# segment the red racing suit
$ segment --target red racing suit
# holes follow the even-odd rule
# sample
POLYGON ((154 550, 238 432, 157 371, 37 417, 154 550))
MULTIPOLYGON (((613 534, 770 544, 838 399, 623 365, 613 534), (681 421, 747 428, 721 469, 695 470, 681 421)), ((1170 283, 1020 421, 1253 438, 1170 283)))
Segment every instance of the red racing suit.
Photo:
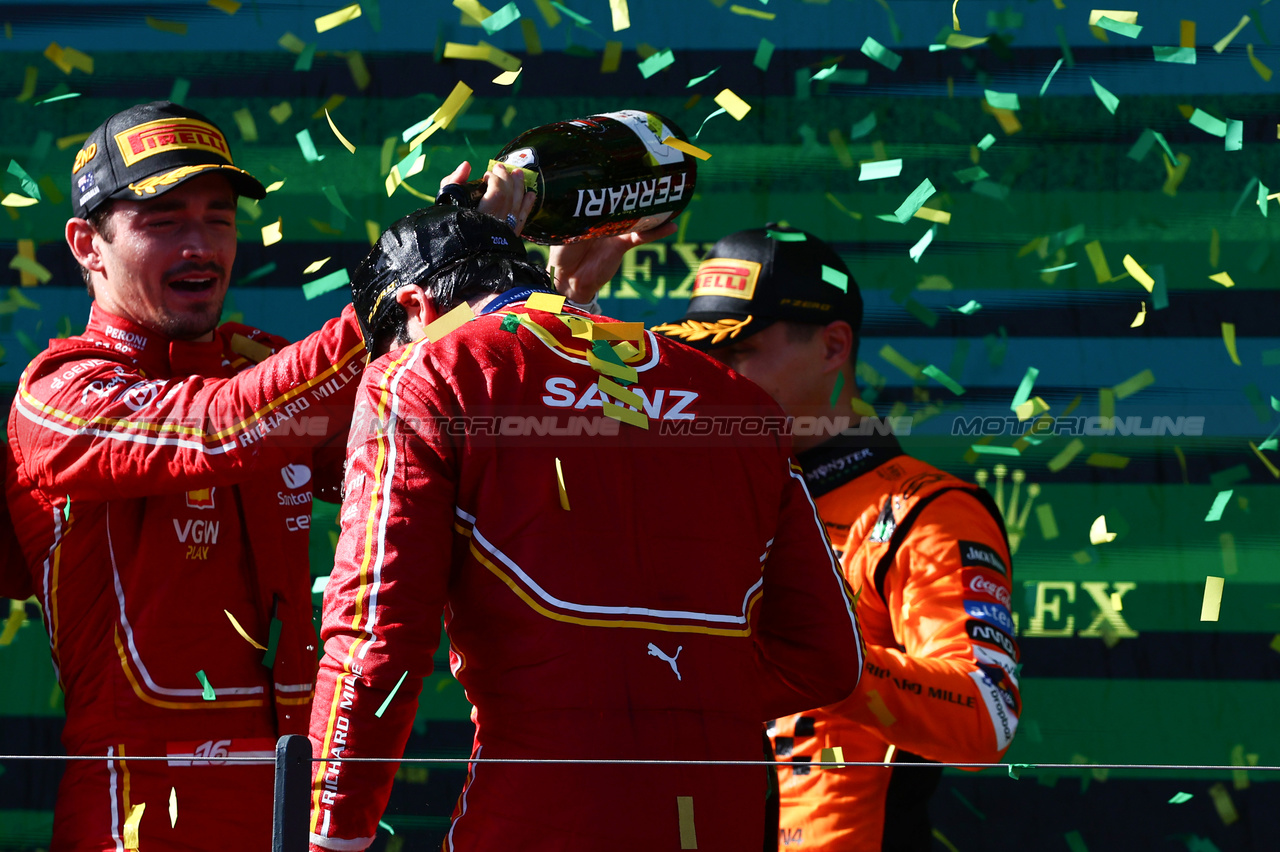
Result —
POLYGON ((941 769, 809 768, 825 748, 842 748, 844 760, 910 762, 997 762, 1012 741, 1021 707, 1017 680, 1018 653, 1010 610, 1010 562, 1001 514, 984 490, 903 454, 894 437, 839 437, 798 456, 830 537, 842 548, 842 567, 850 584, 860 592, 857 612, 866 642, 865 670, 859 690, 843 702, 777 720, 770 729, 778 762, 780 793, 779 849, 871 852, 933 849, 926 805, 940 777, 941 769))
MULTIPOLYGON (((701 353, 646 332, 636 344, 591 343, 582 323, 517 304, 507 312, 484 314, 435 342, 417 342, 377 360, 366 371, 350 440, 340 544, 325 596, 322 658, 310 733, 319 762, 313 785, 312 842, 315 849, 362 850, 373 841, 398 764, 349 762, 350 757, 401 757, 445 616, 452 671, 474 705, 476 759, 759 760, 761 724, 776 713, 839 700, 854 689, 862 657, 850 590, 843 581, 785 437, 785 418, 766 394, 701 353), (638 405, 648 428, 607 418, 601 387, 638 405), (755 437, 726 437, 715 421, 735 427, 743 413, 754 415, 755 437), (607 357, 617 360, 612 386, 596 371, 607 357)), ((762 846, 767 775, 761 766, 537 765, 474 762, 444 846, 455 850, 617 852, 697 849, 738 851, 762 846)))
POLYGON ((313 489, 340 479, 341 446, 325 444, 345 433, 365 356, 360 331, 351 310, 292 347, 248 326, 225 323, 208 343, 174 341, 94 307, 85 334, 55 341, 23 371, 9 420, 7 500, 44 614, 54 663, 66 700, 65 746, 72 755, 99 754, 107 760, 70 762, 59 790, 53 850, 121 849, 122 830, 134 805, 149 804, 138 827, 142 847, 223 850, 231 836, 244 848, 266 848, 270 838, 272 767, 210 761, 225 755, 271 755, 277 735, 306 731, 317 654, 311 614, 308 542, 313 489), (179 817, 172 827, 166 811, 173 789, 179 817), (121 758, 167 754, 169 761, 139 762, 121 758), (231 616, 255 644, 239 635, 231 616))

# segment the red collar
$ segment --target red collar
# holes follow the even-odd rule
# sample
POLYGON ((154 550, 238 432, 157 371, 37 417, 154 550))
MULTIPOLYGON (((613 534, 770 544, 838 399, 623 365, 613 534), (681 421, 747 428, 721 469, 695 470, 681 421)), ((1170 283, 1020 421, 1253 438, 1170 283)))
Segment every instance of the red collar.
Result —
POLYGON ((89 321, 83 336, 96 344, 131 357, 143 370, 157 376, 232 374, 231 362, 235 357, 229 346, 229 338, 220 328, 214 332, 214 340, 207 342, 196 342, 171 339, 160 333, 108 312, 95 302, 92 306, 89 321))

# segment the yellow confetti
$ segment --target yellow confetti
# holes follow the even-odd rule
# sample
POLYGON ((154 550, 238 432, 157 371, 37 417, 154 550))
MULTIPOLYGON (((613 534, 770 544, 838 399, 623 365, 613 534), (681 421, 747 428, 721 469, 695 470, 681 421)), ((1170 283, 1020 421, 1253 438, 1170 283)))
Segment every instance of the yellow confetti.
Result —
POLYGON ((187 35, 188 29, 188 25, 184 22, 177 22, 158 19, 151 16, 146 16, 145 19, 147 26, 158 31, 171 33, 182 36, 187 35))
POLYGON ((1155 380, 1153 372, 1148 368, 1115 386, 1114 390, 1115 398, 1122 400, 1153 384, 1155 380))
POLYGON ((1180 23, 1180 34, 1179 47, 1190 47, 1194 48, 1196 45, 1196 22, 1188 20, 1182 20, 1180 23))
POLYGON ((700 148, 673 136, 668 136, 662 140, 662 144, 667 145, 701 160, 707 160, 711 158, 711 154, 700 148))
POLYGON ((303 274, 306 275, 312 274, 322 268, 331 258, 330 256, 312 262, 304 269, 303 274))
POLYGON ((447 42, 445 46, 444 57, 456 59, 486 61, 503 70, 512 71, 519 69, 521 65, 519 58, 482 41, 475 45, 447 42))
POLYGON ((1136 328, 1141 326, 1144 324, 1147 312, 1145 301, 1141 305, 1140 310, 1131 323, 1130 328, 1136 328))
POLYGON ((867 705, 872 713, 883 726, 888 727, 893 725, 896 721, 896 719, 888 708, 877 690, 869 690, 867 694, 868 698, 867 705))
POLYGON ((1059 535, 1059 530, 1051 504, 1044 503, 1037 506, 1036 511, 1037 519, 1040 525, 1042 534, 1046 541, 1056 539, 1059 535))
POLYGON ((1242 29, 1249 23, 1251 19, 1249 15, 1244 15, 1236 26, 1213 46, 1215 52, 1221 54, 1230 44, 1242 29))
POLYGON ((924 220, 949 225, 951 221, 952 214, 948 211, 944 211, 926 207, 921 207, 914 215, 915 218, 919 218, 924 220))
POLYGON ((212 7, 224 12, 229 15, 234 15, 240 9, 242 4, 236 0, 207 0, 207 4, 212 7))
POLYGON ((1091 264, 1098 283, 1105 283, 1111 279, 1111 272, 1103 249, 1099 240, 1095 240, 1085 245, 1086 253, 1091 264))
POLYGON ((361 51, 348 51, 346 58, 349 71, 358 90, 363 91, 368 88, 371 81, 371 76, 361 51))
POLYGON ((305 42, 290 32, 286 32, 277 42, 279 46, 288 51, 295 54, 300 54, 305 50, 307 46, 305 42))
POLYGON ((957 32, 961 31, 961 26, 958 19, 957 8, 959 0, 953 0, 952 12, 953 22, 953 27, 957 32))
POLYGON ((328 109, 323 112, 333 133, 343 146, 351 153, 355 153, 356 148, 337 128, 330 115, 328 109))
POLYGON ((139 825, 145 809, 145 802, 133 806, 130 810, 123 825, 122 838, 126 850, 137 850, 139 846, 139 825))
POLYGON ((820 754, 820 762, 825 763, 836 763, 842 765, 844 764, 843 748, 839 746, 831 747, 822 748, 820 754))
POLYGON ((643 411, 634 411, 629 408, 618 406, 606 401, 603 405, 603 415, 642 429, 649 430, 649 419, 643 411))
POLYGON ((776 19, 776 13, 768 12, 735 4, 730 6, 730 11, 735 14, 753 17, 763 20, 770 21, 776 19))
POLYGON ((33 95, 36 88, 38 77, 38 68, 35 66, 26 66, 24 81, 20 94, 14 99, 18 102, 24 102, 30 99, 33 95))
MULTIPOLYGON (((1126 254, 1123 260, 1123 264, 1125 268, 1134 279, 1150 294, 1153 290, 1155 281, 1137 262, 1131 255, 1126 254)), ((1103 261, 1104 267, 1106 262, 1104 257, 1103 261)))
POLYGON ((1215 622, 1219 620, 1221 601, 1225 578, 1212 576, 1207 576, 1202 603, 1201 621, 1211 621, 1215 622))
POLYGON ((736 120, 741 120, 750 111, 751 107, 730 89, 725 88, 714 99, 717 104, 723 108, 736 120))
POLYGON ((498 85, 512 85, 518 78, 522 72, 522 68, 515 71, 504 71, 494 78, 492 82, 498 85))
POLYGON ((1233 363, 1238 366, 1242 365, 1237 350, 1235 326, 1233 323, 1221 322, 1222 336, 1226 348, 1233 363))
POLYGON ((694 808, 693 797, 687 796, 677 796, 678 819, 680 840, 680 846, 681 850, 698 849, 694 816, 694 808))
POLYGON ((605 340, 609 341, 628 340, 634 341, 643 338, 643 322, 598 322, 591 325, 590 340, 605 340))
POLYGON ((1068 445, 1052 459, 1048 463, 1049 469, 1053 472, 1058 472, 1065 468, 1084 448, 1083 442, 1078 438, 1074 438, 1068 445))
POLYGON ((534 0, 548 27, 554 29, 562 20, 560 13, 551 5, 550 0, 534 0))
POLYGON ((276 222, 262 228, 262 237, 264 246, 270 246, 282 240, 282 218, 278 218, 276 222))
POLYGON ((1273 74, 1272 70, 1259 59, 1255 56, 1253 44, 1249 43, 1246 47, 1248 58, 1254 70, 1261 78, 1265 82, 1269 82, 1273 74))
POLYGON ((1116 538, 1116 533, 1107 531, 1105 515, 1100 515, 1091 526, 1089 534, 1091 544, 1098 545, 1111 542, 1116 538))
POLYGON ((1093 453, 1087 458, 1086 463, 1089 466, 1112 469, 1124 469, 1131 462, 1129 457, 1108 453, 1093 453))
POLYGON ((949 47, 960 49, 967 49, 987 43, 990 37, 976 37, 954 33, 947 36, 945 43, 949 47))
POLYGON ((282 124, 290 118, 294 110, 289 101, 284 101, 273 106, 268 109, 268 113, 275 123, 282 124))
POLYGON ((435 121, 440 127, 448 128, 472 96, 473 90, 464 83, 458 82, 448 97, 435 114, 435 121))
POLYGON ((526 302, 526 309, 531 310, 538 310, 556 314, 561 314, 565 300, 564 296, 541 292, 537 292, 530 295, 526 302))
POLYGON ((331 30, 361 16, 362 12, 360 4, 355 3, 331 13, 315 18, 316 33, 321 33, 331 30))
POLYGON ((176 788, 171 787, 171 790, 169 800, 169 812, 171 823, 171 828, 176 827, 176 822, 178 810, 176 791, 176 788))
POLYGON ((1105 422, 1109 423, 1115 416, 1115 404, 1116 398, 1115 391, 1110 388, 1099 388, 1099 415, 1105 422))
POLYGON ((13 208, 20 208, 32 206, 39 203, 37 199, 28 197, 15 193, 7 193, 0 202, 0 205, 13 208))
POLYGON ((1024 421, 1036 416, 1048 410, 1049 406, 1041 397, 1037 396, 1017 406, 1014 410, 1019 422, 1024 421))
POLYGON ((623 45, 622 41, 611 41, 606 42, 602 55, 600 73, 615 73, 619 70, 622 55, 623 45))
POLYGON ((259 139, 255 121, 250 111, 247 107, 234 111, 232 116, 235 121, 244 141, 249 142, 257 141, 259 139))
POLYGON ((1278 468, 1265 456, 1257 445, 1250 441, 1249 444, 1254 453, 1263 463, 1272 474, 1274 478, 1280 479, 1280 468, 1278 468))
POLYGON ((423 331, 423 336, 428 340, 434 343, 440 340, 474 318, 474 312, 468 303, 463 302, 449 312, 430 323, 423 331))
POLYGON ((612 26, 614 32, 624 30, 630 27, 629 9, 627 0, 610 0, 610 5, 612 17, 612 26))
POLYGON ((1227 288, 1235 286, 1235 283, 1228 272, 1225 271, 1209 276, 1209 279, 1218 283, 1227 288))
POLYGON ((277 191, 283 187, 286 180, 282 179, 267 185, 264 189, 266 193, 269 193, 277 191))
POLYGON ((267 648, 256 641, 251 637, 234 616, 229 611, 224 609, 224 612, 227 616, 236 632, 250 644, 259 650, 266 651, 267 648))
POLYGON ((1121 23, 1136 25, 1138 17, 1138 12, 1134 11, 1103 10, 1098 9, 1090 11, 1089 26, 1095 26, 1098 22, 1104 16, 1121 23))
POLYGON ((465 15, 474 20, 475 24, 482 22, 493 14, 488 8, 484 6, 476 0, 453 0, 452 5, 457 8, 465 15))
POLYGON ((21 601, 13 600, 10 604, 10 613, 5 623, 3 631, 0 635, 0 647, 10 646, 18 631, 26 622, 25 604, 21 601))
MULTIPOLYGON (((52 279, 52 273, 32 257, 19 253, 9 263, 8 268, 19 270, 23 275, 22 286, 31 286, 36 283, 45 284, 52 279), (27 275, 31 277, 28 283, 27 275)), ((23 240, 19 243, 30 241, 23 240)))
POLYGON ((325 112, 336 110, 338 106, 345 102, 347 96, 339 94, 333 94, 311 115, 311 119, 318 119, 324 116, 325 112))
POLYGON ((570 511, 570 505, 565 486, 562 464, 557 456, 555 463, 559 500, 562 509, 566 511, 570 511))

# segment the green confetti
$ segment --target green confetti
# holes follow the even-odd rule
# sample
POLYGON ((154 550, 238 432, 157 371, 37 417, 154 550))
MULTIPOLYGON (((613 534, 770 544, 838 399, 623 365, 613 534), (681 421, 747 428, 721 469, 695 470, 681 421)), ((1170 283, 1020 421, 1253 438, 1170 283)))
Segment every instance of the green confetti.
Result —
POLYGON ((1220 520, 1233 494, 1233 489, 1219 492, 1216 497, 1204 520, 1207 522, 1215 522, 1220 520))
POLYGON ((712 76, 720 70, 721 66, 717 66, 715 69, 703 75, 692 79, 686 84, 686 88, 690 88, 704 81, 712 76))
POLYGON ((269 631, 267 649, 264 653, 262 664, 268 668, 273 668, 274 664, 282 628, 282 622, 273 614, 269 626, 269 631))
POLYGON ((1160 62, 1196 65, 1196 51, 1194 47, 1173 47, 1153 46, 1154 61, 1160 62))
POLYGON ((987 819, 986 815, 975 806, 954 787, 949 788, 953 795, 969 810, 980 819, 985 821, 987 819))
POLYGON ((64 521, 69 520, 70 513, 71 509, 71 499, 69 495, 66 496, 66 501, 63 508, 63 515, 64 521))
POLYGON ((555 0, 551 0, 551 5, 581 26, 590 26, 593 21, 568 8, 555 0))
POLYGON ((80 97, 82 93, 66 93, 48 97, 37 101, 32 105, 40 105, 80 97))
POLYGON ((997 141, 995 136, 989 133, 988 133, 977 143, 976 147, 984 151, 988 150, 997 141))
POLYGON ((322 193, 331 204, 339 211, 349 219, 353 218, 346 207, 334 186, 321 186, 322 193))
POLYGON ((502 330, 516 335, 520 326, 519 316, 515 314, 506 314, 503 319, 500 326, 502 330))
POLYGON ((805 234, 801 232, 778 231, 773 229, 767 229, 766 232, 767 237, 782 242, 799 242, 806 241, 807 238, 805 234))
POLYGON ((1028 400, 1039 373, 1038 369, 1034 367, 1028 367, 1026 372, 1020 383, 1010 407, 1010 409, 1016 412, 1017 408, 1028 400))
POLYGON ((838 65, 833 65, 819 70, 811 77, 811 81, 818 81, 823 80, 835 74, 838 70, 838 65))
POLYGON ((956 381, 940 369, 932 364, 928 364, 922 370, 923 374, 932 378, 939 383, 958 396, 965 394, 965 389, 956 381))
POLYGON ((1064 27, 1059 23, 1055 28, 1058 39, 1067 67, 1071 68, 1075 67, 1074 57, 1067 39, 1064 27))
POLYGON ((1267 186, 1259 181, 1258 184, 1257 203, 1262 215, 1268 217, 1268 202, 1269 190, 1267 186))
POLYGON ((864 162, 860 165, 859 181, 874 180, 897 177, 901 174, 903 162, 901 159, 864 162))
POLYGON ((926 178, 907 198, 897 209, 894 214, 880 215, 876 218, 886 221, 895 221, 901 224, 907 223, 932 195, 936 194, 936 189, 930 181, 926 178))
POLYGON ((825 265, 822 266, 822 280, 834 286, 842 292, 847 293, 848 283, 848 278, 847 274, 825 265))
POLYGON ((853 125, 850 134, 850 140, 856 140, 865 137, 873 131, 877 124, 877 118, 874 111, 853 125))
POLYGON ((191 81, 185 78, 175 77, 168 100, 179 105, 184 105, 190 89, 191 81))
POLYGON ((972 315, 982 308, 981 303, 971 299, 964 305, 959 308, 948 308, 949 310, 966 315, 972 315))
POLYGON ((1226 151, 1230 152, 1242 150, 1243 144, 1243 122, 1239 120, 1234 120, 1228 119, 1224 145, 1226 151))
POLYGON ((43 200, 37 183, 21 166, 17 161, 11 159, 7 169, 8 173, 17 177, 27 195, 38 200, 43 200))
POLYGON ((277 267, 277 262, 270 262, 250 272, 240 279, 238 283, 242 284, 251 282, 264 277, 276 271, 277 267))
POLYGON ((954 172, 954 177, 962 183, 969 183, 985 179, 991 176, 980 166, 974 166, 954 172))
POLYGON ((202 687, 202 698, 206 701, 212 701, 216 700, 216 694, 207 677, 203 670, 199 670, 196 674, 198 680, 202 687))
POLYGON ((1040 96, 1043 97, 1049 86, 1054 76, 1061 67, 1065 59, 1059 58, 1053 67, 1043 84, 1040 90, 1040 96))
POLYGON ((1077 266, 1079 262, 1073 262, 1062 265, 1038 270, 1041 274, 1058 272, 1073 268, 1077 266))
POLYGON ((296 134, 296 140, 306 161, 312 163, 320 161, 324 159, 324 155, 319 155, 312 138, 309 129, 303 129, 296 134))
POLYGON ((297 72, 309 72, 312 68, 317 47, 317 43, 308 43, 297 57, 293 70, 297 72))
POLYGON ((378 825, 388 831, 391 835, 395 836, 395 832, 392 826, 383 820, 379 820, 378 825))
POLYGON ((869 35, 865 40, 860 49, 862 53, 892 71, 896 71, 902 60, 902 56, 887 48, 869 35))
POLYGON ((726 109, 720 108, 709 114, 703 121, 698 130, 693 136, 693 140, 697 141, 702 131, 711 119, 720 115, 728 113, 726 109))
POLYGON ((931 243, 936 235, 937 231, 937 224, 927 230, 917 242, 909 250, 909 255, 914 262, 918 263, 923 254, 931 243))
POLYGON ((1273 438, 1269 438, 1259 445, 1259 449, 1273 451, 1280 449, 1280 439, 1273 438))
POLYGON ((1232 211, 1231 216, 1237 215, 1242 206, 1249 197, 1255 185, 1259 184, 1259 180, 1256 176, 1251 178, 1238 199, 1232 211))
POLYGON ((1198 108, 1193 113, 1189 120, 1192 125, 1211 135, 1219 137, 1225 137, 1227 130, 1227 125, 1225 121, 1220 120, 1198 108))
POLYGON ((834 408, 837 404, 840 394, 843 389, 845 383, 845 379, 843 371, 837 373, 836 381, 830 399, 830 406, 834 408))
MULTIPOLYGON (((1071 852, 1089 852, 1081 834, 1077 831, 1066 832, 1064 836, 1066 843, 1071 852)), ((1104 18, 1101 20, 1108 20, 1104 18)))
POLYGON ((1096 24, 1099 28, 1130 38, 1136 38, 1141 32, 1143 28, 1141 25, 1124 23, 1105 16, 1099 18, 1096 24))
MULTIPOLYGON (((382 704, 375 713, 376 718, 381 718, 408 674, 406 670, 386 698, 382 704)), ((554 4, 558 6, 559 4, 554 4)))
POLYGON ((1178 792, 1167 802, 1170 804, 1181 804, 1191 800, 1194 795, 1184 792, 1178 792))
POLYGON ((521 14, 515 2, 511 2, 480 22, 483 29, 491 36, 521 18, 521 14))
POLYGON ((671 50, 668 49, 654 54, 638 64, 639 69, 645 79, 649 78, 658 72, 674 63, 674 56, 671 50))
POLYGON ((1119 99, 1113 94, 1099 83, 1091 76, 1089 79, 1097 96, 1110 113, 1114 115, 1119 104, 1119 99))
POLYGON ((913 298, 908 298, 904 305, 905 309, 925 325, 930 328, 935 328, 938 320, 938 314, 913 298))
POLYGON ((753 60, 753 65, 763 72, 768 70, 775 47, 773 43, 766 38, 761 38, 753 60))
POLYGON ((305 283, 302 289, 306 300, 310 300, 349 284, 349 275, 347 269, 340 269, 313 281, 305 283))
POLYGON ((1016 93, 1002 93, 987 89, 984 92, 986 101, 992 108, 1014 111, 1020 110, 1020 106, 1018 97, 1016 93))

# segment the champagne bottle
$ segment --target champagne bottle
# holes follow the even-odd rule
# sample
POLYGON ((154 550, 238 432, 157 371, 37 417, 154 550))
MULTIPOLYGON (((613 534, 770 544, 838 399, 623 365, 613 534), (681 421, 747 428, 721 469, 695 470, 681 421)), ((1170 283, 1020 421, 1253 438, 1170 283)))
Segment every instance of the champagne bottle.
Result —
MULTIPOLYGON (((537 199, 521 236, 539 244, 557 244, 654 228, 679 214, 692 198, 696 177, 696 159, 661 141, 671 135, 684 141, 685 135, 674 123, 652 112, 624 110, 541 126, 524 132, 501 150, 495 161, 536 174, 537 199)), ((436 202, 475 208, 485 191, 483 180, 442 187, 436 202)))

